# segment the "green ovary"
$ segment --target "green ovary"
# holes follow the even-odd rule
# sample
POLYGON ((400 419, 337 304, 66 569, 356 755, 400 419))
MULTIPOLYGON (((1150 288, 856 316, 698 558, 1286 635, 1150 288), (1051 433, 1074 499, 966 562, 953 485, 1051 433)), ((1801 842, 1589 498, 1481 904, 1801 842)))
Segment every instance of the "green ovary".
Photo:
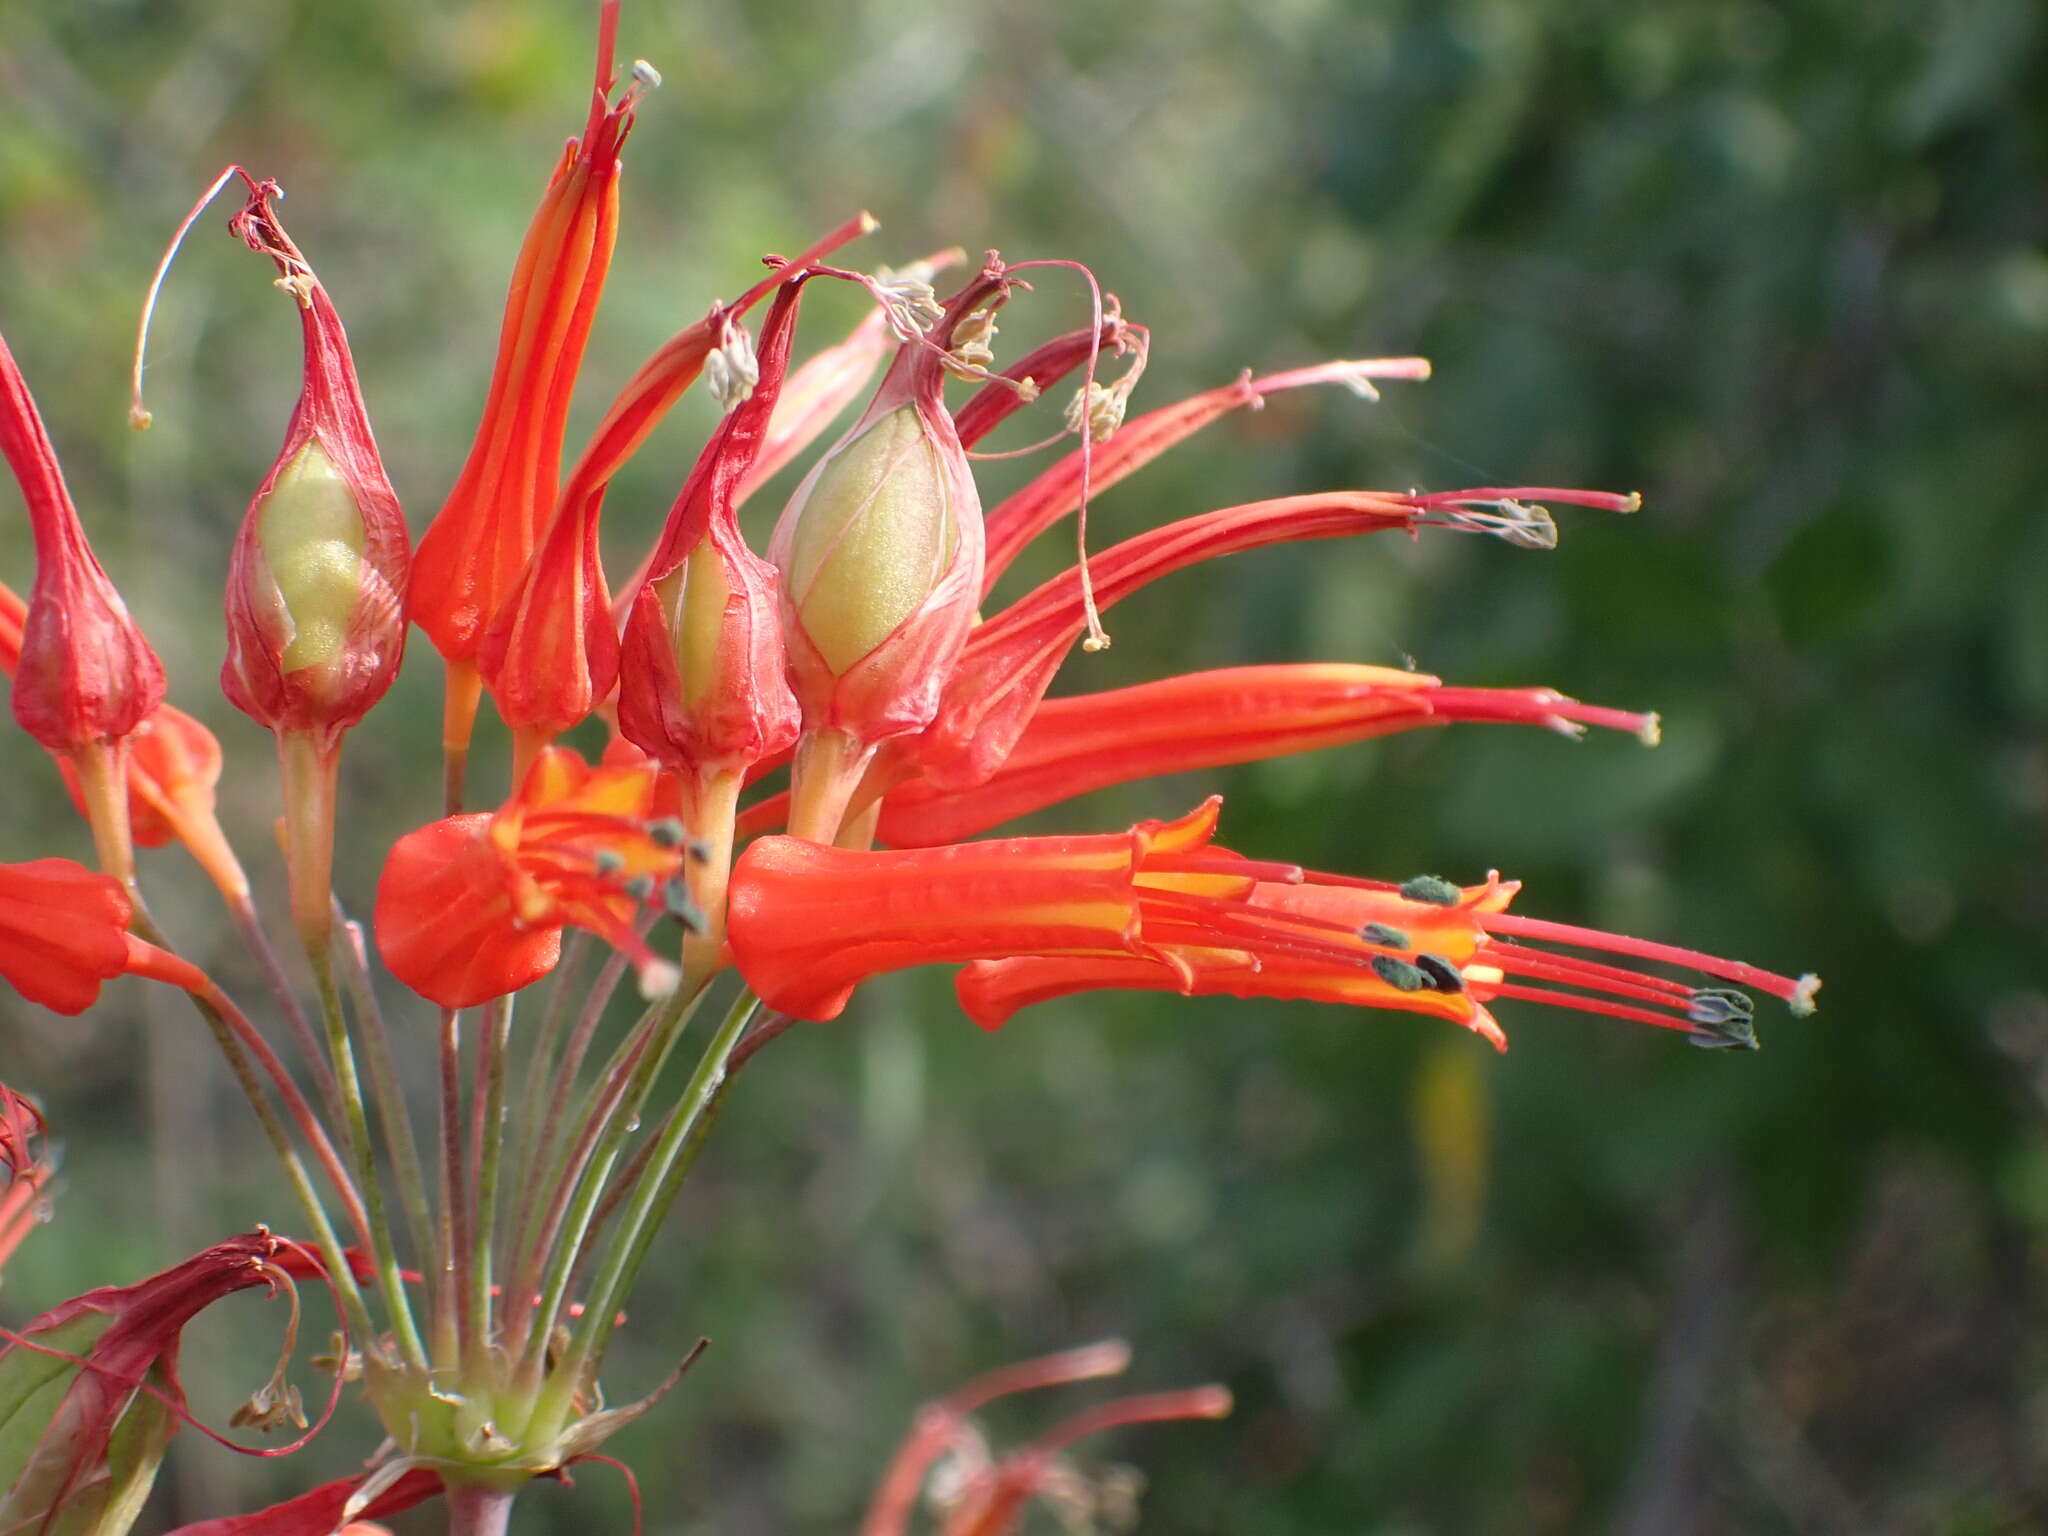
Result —
POLYGON ((292 636, 281 653, 280 666, 287 673, 334 664, 341 658, 352 614, 362 588, 365 523, 354 494, 326 451, 310 439, 281 471, 258 513, 257 536, 292 636))
POLYGON ((718 678, 719 650, 729 589, 719 560, 708 539, 698 545, 682 566, 656 584, 656 591, 668 619, 686 705, 700 705, 718 678))
POLYGON ((947 479, 913 407, 904 407, 881 419, 822 468, 801 511, 790 549, 788 578, 806 631, 830 669, 843 673, 879 645, 924 602, 952 559, 954 544, 947 479))

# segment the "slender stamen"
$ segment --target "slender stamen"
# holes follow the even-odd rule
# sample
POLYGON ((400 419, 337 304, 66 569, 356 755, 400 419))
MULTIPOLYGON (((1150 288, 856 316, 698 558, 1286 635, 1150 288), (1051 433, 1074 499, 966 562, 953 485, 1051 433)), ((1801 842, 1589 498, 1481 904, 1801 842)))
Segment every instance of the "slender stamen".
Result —
POLYGON ((1509 973, 1575 985, 1624 997, 1632 997, 1683 1013, 1688 1010, 1695 993, 1689 988, 1669 989, 1669 984, 1655 985, 1662 978, 1631 978, 1627 980, 1590 974, 1571 964, 1525 951, 1511 954, 1499 947, 1485 951, 1486 961, 1509 973))
POLYGON ((1503 502, 1552 501, 1629 514, 1641 509, 1642 499, 1640 492, 1615 493, 1564 487, 1518 486, 1514 487, 1484 487, 1434 493, 1412 493, 1407 499, 1419 508, 1442 509, 1466 506, 1486 506, 1503 502))
POLYGON ((1674 994, 1689 995, 1695 990, 1687 984, 1671 979, 1573 956, 1564 956, 1526 949, 1512 941, 1496 939, 1484 952, 1485 959, 1508 969, 1518 969, 1510 957, 1530 957, 1548 965, 1568 965, 1575 973, 1657 988, 1674 994))
MULTIPOLYGON (((1097 438, 1084 419, 1079 445, 1080 463, 1079 503, 1076 509, 1077 567, 1086 634, 1080 645, 1085 652, 1095 653, 1109 648, 1111 640, 1101 622, 1094 592, 1086 534, 1088 506, 1092 483, 1092 451, 1097 438)), ((1096 387, 1095 376, 1100 354, 1104 301, 1098 280, 1086 264, 1064 259, 1045 259, 1016 265, 1008 270, 1013 272, 1041 266, 1064 268, 1079 272, 1087 282, 1091 298, 1091 342, 1079 398, 1089 401, 1096 387)))
POLYGON ((131 399, 128 423, 137 430, 146 430, 152 423, 154 415, 144 406, 142 396, 146 346, 149 328, 163 283, 183 240, 204 210, 228 183, 238 175, 254 190, 257 184, 240 165, 231 165, 223 170, 192 207, 178 227, 159 261, 148 286, 138 325, 131 372, 131 399))
POLYGON ((1681 966, 1743 986, 1753 987, 1786 1001, 1796 1015, 1811 1013, 1820 983, 1816 976, 1787 977, 1744 962, 1726 960, 1700 952, 1558 922, 1513 914, 1485 913, 1479 920, 1485 930, 1598 950, 1681 966))
POLYGON ((1662 1028, 1690 1032, 1694 1026, 1687 1018, 1657 1012, 1599 998, 1503 982, 1489 988, 1494 995, 1646 1023, 1662 1028))

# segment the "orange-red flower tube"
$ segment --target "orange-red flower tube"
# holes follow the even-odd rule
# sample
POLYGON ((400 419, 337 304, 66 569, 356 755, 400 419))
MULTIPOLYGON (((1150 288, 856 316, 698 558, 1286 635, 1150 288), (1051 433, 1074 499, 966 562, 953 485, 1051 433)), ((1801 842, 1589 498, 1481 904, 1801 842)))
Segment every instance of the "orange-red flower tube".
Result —
POLYGON ((595 80, 584 133, 569 141, 550 178, 513 268, 493 371, 476 439, 448 499, 418 545, 413 618, 451 664, 473 659, 487 627, 522 576, 554 510, 570 401, 616 240, 621 150, 633 126, 639 81, 611 103, 618 0, 606 0, 601 9, 595 80))
POLYGON ((835 1018, 858 983, 876 974, 925 963, 975 961, 959 985, 969 1014, 991 1029, 1028 1002, 1087 988, 1107 987, 1325 1000, 1433 1014, 1505 1044, 1484 1002, 1500 996, 1553 1003, 1684 1030, 1711 1044, 1754 1044, 1749 998, 1533 948, 1519 940, 1534 938, 1682 965, 1723 980, 1768 991, 1807 1011, 1819 982, 1626 938, 1505 915, 1518 886, 1495 879, 1463 890, 1430 876, 1394 886, 1261 863, 1209 845, 1221 802, 1214 799, 1178 822, 1143 822, 1125 835, 1001 839, 924 849, 858 853, 782 836, 753 843, 735 868, 729 912, 729 937, 740 972, 769 1005, 807 1020, 835 1018))
POLYGON ((1114 989, 1303 999, 1427 1012, 1454 1019, 1504 1050, 1508 1042, 1485 1004, 1505 997, 1681 1030, 1701 1047, 1756 1047, 1752 1001, 1744 991, 1692 983, 1519 943, 1524 936, 1672 965, 1779 997, 1798 1015, 1812 1012, 1818 977, 1787 977, 1744 963, 1613 934, 1506 913, 1520 885, 1490 877, 1486 884, 1463 889, 1430 875, 1396 884, 1311 873, 1302 883, 1259 883, 1248 903, 1271 919, 1295 921, 1330 936, 1350 934, 1353 951, 1334 965, 1327 954, 1276 947, 1250 956, 1204 955, 1191 975, 1146 957, 1021 957, 969 966, 956 980, 962 1007, 984 1028, 997 1029, 1021 1008, 1084 990, 1114 989))
MULTIPOLYGON (((1374 396, 1374 379, 1426 380, 1431 370, 1426 358, 1410 357, 1334 361, 1254 379, 1248 373, 1237 381, 1144 414, 1121 425, 1107 440, 1092 444, 1084 479, 1089 493, 1097 495, 1235 409, 1260 409, 1271 394, 1332 383, 1374 396)), ((1083 458, 1078 449, 1064 456, 988 512, 984 597, 1027 544, 1081 505, 1084 482, 1083 458)), ((960 413, 963 427, 969 422, 972 405, 960 413)))

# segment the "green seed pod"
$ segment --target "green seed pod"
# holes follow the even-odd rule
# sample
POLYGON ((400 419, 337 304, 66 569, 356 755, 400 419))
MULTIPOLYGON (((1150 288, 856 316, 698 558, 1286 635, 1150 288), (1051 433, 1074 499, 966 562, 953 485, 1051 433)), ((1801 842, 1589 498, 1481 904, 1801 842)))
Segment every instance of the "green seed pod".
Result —
POLYGON ((340 658, 363 577, 364 520, 354 492, 317 440, 308 440, 281 472, 257 509, 257 538, 276 588, 276 599, 291 636, 280 655, 281 670, 288 673, 332 664, 340 658))
POLYGON ((874 650, 926 601, 951 562, 956 546, 949 477, 914 405, 892 410, 826 460, 784 513, 790 532, 782 563, 791 602, 811 642, 832 672, 844 672, 874 650))

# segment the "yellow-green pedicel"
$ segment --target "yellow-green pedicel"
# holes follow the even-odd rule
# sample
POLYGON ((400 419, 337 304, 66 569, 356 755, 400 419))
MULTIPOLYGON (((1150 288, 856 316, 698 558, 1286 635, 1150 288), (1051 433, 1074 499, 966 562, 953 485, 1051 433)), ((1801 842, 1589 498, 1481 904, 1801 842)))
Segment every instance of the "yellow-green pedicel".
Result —
POLYGON ((333 665, 341 659, 350 620, 361 592, 365 523, 354 494, 327 452, 310 439, 281 471, 258 512, 257 537, 277 590, 277 600, 292 637, 281 653, 281 668, 287 673, 333 665))
POLYGON ((907 406, 889 413, 823 465, 809 490, 791 542, 787 576, 791 597, 807 634, 831 670, 844 672, 879 645, 927 599, 954 556, 947 478, 914 408, 907 406))

